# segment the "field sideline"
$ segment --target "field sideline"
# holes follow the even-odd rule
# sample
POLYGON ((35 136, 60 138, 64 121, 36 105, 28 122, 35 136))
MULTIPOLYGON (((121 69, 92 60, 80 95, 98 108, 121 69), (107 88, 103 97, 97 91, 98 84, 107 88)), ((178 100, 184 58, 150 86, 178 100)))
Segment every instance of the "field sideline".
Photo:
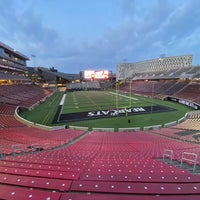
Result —
MULTIPOLYGON (((173 102, 163 101, 157 99, 147 98, 139 96, 131 95, 131 101, 130 100, 130 94, 118 94, 118 107, 130 107, 128 106, 137 107, 145 106, 162 105, 170 108, 177 109, 169 112, 159 113, 154 113, 148 114, 118 117, 110 118, 88 120, 66 123, 62 123, 58 125, 65 125, 82 126, 91 128, 93 127, 106 128, 104 127, 113 128, 140 127, 162 124, 169 123, 169 122, 176 121, 184 116, 186 112, 191 111, 191 108, 173 102)), ((66 98, 62 109, 62 113, 72 113, 90 111, 111 109, 116 108, 116 98, 115 91, 81 91, 77 92, 70 92, 66 94, 66 98)), ((50 97, 47 101, 41 104, 31 111, 23 111, 20 115, 30 121, 37 123, 43 124, 49 126, 55 126, 58 124, 52 124, 54 116, 58 108, 64 94, 65 93, 57 91, 54 95, 50 97)))

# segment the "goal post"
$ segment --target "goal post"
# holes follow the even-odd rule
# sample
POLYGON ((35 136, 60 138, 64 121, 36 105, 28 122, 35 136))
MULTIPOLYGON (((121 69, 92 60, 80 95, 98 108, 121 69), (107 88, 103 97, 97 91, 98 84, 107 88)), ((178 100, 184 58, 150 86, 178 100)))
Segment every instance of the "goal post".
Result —
POLYGON ((121 108, 131 108, 132 106, 132 98, 133 100, 132 95, 132 79, 131 81, 130 79, 128 88, 127 93, 129 94, 124 95, 126 94, 120 94, 119 91, 120 82, 118 81, 117 80, 115 86, 116 100, 116 109, 121 108), (124 100, 122 103, 120 100, 121 97, 124 97, 125 95, 127 99, 128 97, 128 100, 124 100))

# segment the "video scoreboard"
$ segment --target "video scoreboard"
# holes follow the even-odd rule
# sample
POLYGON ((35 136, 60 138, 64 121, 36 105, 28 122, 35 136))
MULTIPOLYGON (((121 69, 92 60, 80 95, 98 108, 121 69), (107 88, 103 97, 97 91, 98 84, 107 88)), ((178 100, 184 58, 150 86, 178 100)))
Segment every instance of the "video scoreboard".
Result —
POLYGON ((106 70, 84 70, 86 71, 82 71, 81 74, 82 79, 89 80, 103 80, 101 79, 105 80, 109 78, 110 76, 110 71, 106 70))

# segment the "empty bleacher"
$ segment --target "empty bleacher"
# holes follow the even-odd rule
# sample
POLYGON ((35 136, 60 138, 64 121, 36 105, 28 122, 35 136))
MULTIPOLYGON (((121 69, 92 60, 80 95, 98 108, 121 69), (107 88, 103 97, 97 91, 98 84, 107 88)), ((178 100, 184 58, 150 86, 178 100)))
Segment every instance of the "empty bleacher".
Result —
POLYGON ((3 115, 1 114, 8 115, 14 115, 14 114, 16 107, 15 105, 11 105, 3 103, 1 103, 0 106, 0 114, 3 115))
POLYGON ((42 101, 44 97, 45 99, 51 92, 51 91, 44 89, 32 84, 23 85, 23 84, 17 85, 2 85, 0 88, 0 93, 1 97, 6 97, 1 99, 2 103, 0 103, 0 137, 1 155, 9 155, 13 154, 13 149, 14 145, 23 145, 24 152, 29 152, 35 150, 37 145, 37 149, 51 149, 60 146, 69 142, 84 132, 82 131, 78 131, 63 129, 53 131, 47 131, 39 129, 33 127, 29 127, 16 119, 14 115, 17 106, 28 107, 32 106, 38 102, 42 101))
MULTIPOLYGON (((0 88, 1 101, 0 110, 0 199, 18 199, 22 200, 29 199, 61 200, 92 199, 100 200, 123 199, 128 200, 132 199, 143 200, 165 200, 169 199, 174 200, 199 199, 200 191, 200 183, 198 174, 191 174, 189 170, 166 163, 161 160, 164 149, 171 149, 174 153, 173 160, 181 164, 182 153, 186 151, 199 155, 200 147, 198 143, 198 135, 200 130, 199 123, 199 115, 191 115, 183 122, 172 127, 149 131, 121 132, 103 132, 93 131, 76 142, 74 141, 84 134, 84 131, 65 129, 47 131, 27 126, 16 120, 13 116, 16 106, 30 107, 52 93, 34 85, 28 85, 5 85, 0 88)), ((165 81, 136 81, 132 83, 132 91, 139 94, 151 96, 164 95, 181 95, 184 99, 184 90, 187 90, 188 82, 165 81)), ((84 87, 78 83, 75 85, 69 85, 68 89, 95 89, 99 88, 98 83, 84 83, 84 87)), ((178 75, 183 72, 180 70, 166 75, 167 76, 178 75)), ((153 73, 152 77, 160 77, 159 73, 153 73)), ((129 85, 125 85, 123 90, 129 91, 129 85)), ((198 156, 197 165, 200 166, 200 159, 198 156)), ((192 96, 193 99, 197 98, 192 96)))
MULTIPOLYGON (((161 80, 157 81, 132 81, 131 84, 131 91, 136 94, 141 95, 159 98, 162 99, 169 96, 187 100, 190 101, 194 101, 192 102, 198 103, 200 102, 199 93, 199 84, 198 82, 178 81, 168 81, 161 80)), ((120 91, 129 92, 130 90, 130 83, 123 84, 125 85, 120 86, 120 91)))
POLYGON ((200 131, 200 114, 197 110, 197 112, 191 112, 191 114, 187 114, 187 119, 181 123, 174 126, 174 128, 177 128, 189 130, 193 130, 200 131))
POLYGON ((36 143, 38 147, 45 150, 46 149, 50 149, 61 146, 67 143, 68 143, 82 134, 83 134, 84 131, 72 130, 67 129, 63 129, 52 131, 47 131, 36 128, 30 127, 25 126, 20 127, 16 127, 0 129, 0 136, 1 140, 0 141, 0 145, 2 149, 2 154, 7 155, 12 154, 12 146, 16 144, 22 144, 24 147, 25 152, 29 152, 34 150, 36 150, 30 147, 36 143))
POLYGON ((44 89, 32 84, 22 84, 18 85, 1 85, 0 90, 0 103, 15 105, 15 106, 30 107, 37 103, 52 93, 51 91, 44 89))
POLYGON ((186 86, 188 87, 185 87, 174 95, 177 97, 183 99, 191 100, 191 101, 199 97, 200 89, 200 84, 197 82, 193 82, 195 83, 191 83, 186 86))
POLYGON ((100 83, 97 81, 94 81, 90 82, 84 82, 72 83, 68 83, 67 86, 67 90, 69 91, 73 91, 88 90, 98 90, 102 87, 100 87, 100 83))
MULTIPOLYGON (((177 134, 181 132, 181 128, 175 127, 152 132, 151 131, 143 132, 100 132, 94 131, 75 143, 70 143, 85 132, 68 129, 63 129, 51 131, 42 130, 26 126, 15 119, 12 123, 7 118, 12 119, 15 105, 9 105, 4 107, 5 104, 1 104, 0 108, 2 115, 0 134, 0 145, 2 154, 0 162, 0 189, 5 192, 0 192, 0 199, 59 199, 79 199, 82 197, 86 199, 111 199, 115 198, 124 199, 138 199, 145 200, 147 196, 149 199, 157 199, 158 194, 160 199, 164 199, 170 195, 170 199, 184 199, 185 195, 197 199, 200 192, 200 188, 199 175, 192 175, 187 170, 178 168, 160 161, 164 149, 172 149, 174 152, 174 158, 177 162, 181 162, 181 155, 184 150, 189 150, 193 153, 198 153, 200 148, 197 144, 184 142, 182 136, 177 134), (172 140, 172 139, 175 134, 179 140, 172 140), (64 146, 66 143, 71 145, 64 146)), ((143 87, 144 93, 151 89, 153 82, 149 88, 145 90, 145 85, 137 84, 138 88, 143 87)), ((191 119, 196 120, 199 115, 190 115, 187 120, 191 119)), ((157 87, 164 87, 165 82, 157 83, 157 87)), ((184 141, 190 141, 191 138, 185 135, 184 141)), ((200 165, 200 159, 196 164, 200 165)))
POLYGON ((94 131, 77 142, 71 145, 61 149, 56 149, 49 151, 43 151, 32 154, 21 155, 12 157, 10 156, 6 157, 0 161, 0 189, 8 192, 0 192, 0 198, 9 199, 13 198, 27 199, 27 196, 37 199, 40 194, 43 199, 95 199, 139 199, 143 200, 147 199, 167 199, 170 195, 170 199, 183 199, 192 198, 197 199, 200 192, 200 188, 199 175, 191 174, 188 170, 160 161, 164 149, 172 149, 174 152, 174 160, 181 161, 181 153, 187 149, 197 153, 200 149, 199 145, 187 143, 171 139, 146 132, 117 132, 100 132, 94 131), (19 192, 25 192, 20 196, 19 192))

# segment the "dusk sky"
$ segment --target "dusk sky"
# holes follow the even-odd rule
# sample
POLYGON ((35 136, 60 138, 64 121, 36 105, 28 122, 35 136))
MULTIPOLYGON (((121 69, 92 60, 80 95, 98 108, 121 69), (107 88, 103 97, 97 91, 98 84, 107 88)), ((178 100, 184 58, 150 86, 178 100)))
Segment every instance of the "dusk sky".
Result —
POLYGON ((33 58, 30 56, 35 54, 35 65, 48 68, 52 67, 57 68, 59 72, 72 73, 78 73, 83 70, 96 69, 107 69, 116 72, 116 64, 122 62, 137 62, 157 58, 162 54, 169 56, 175 56, 189 54, 193 54, 193 65, 200 64, 200 0, 0 0, 0 41, 6 44, 29 57, 28 66, 34 66, 33 58))

